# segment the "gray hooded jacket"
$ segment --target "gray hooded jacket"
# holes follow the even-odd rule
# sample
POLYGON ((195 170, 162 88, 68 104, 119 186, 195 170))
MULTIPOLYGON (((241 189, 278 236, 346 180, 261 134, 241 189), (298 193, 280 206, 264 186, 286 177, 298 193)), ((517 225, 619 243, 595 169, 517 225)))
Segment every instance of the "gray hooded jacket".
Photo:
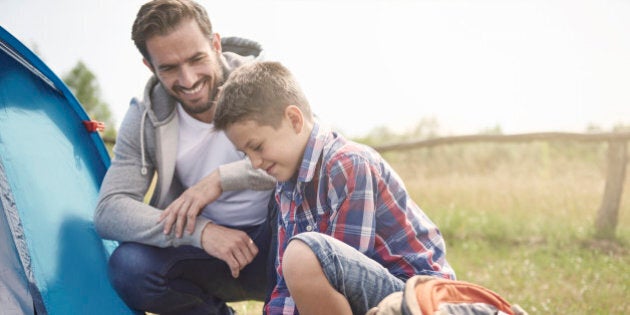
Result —
MULTIPOLYGON (((156 78, 152 77, 147 83, 143 101, 133 100, 121 125, 114 150, 114 159, 103 180, 94 219, 96 230, 103 238, 119 241, 131 241, 161 247, 187 245, 201 247, 201 229, 209 222, 206 218, 198 216, 193 234, 184 233, 181 238, 174 237, 174 233, 164 236, 162 224, 156 224, 160 213, 185 190, 175 174, 175 166, 178 143, 178 123, 175 99, 170 96, 156 78), (148 205, 142 201, 155 177, 156 179, 153 195, 148 205)), ((267 190, 274 187, 275 180, 262 171, 252 169, 250 162, 246 159, 221 166, 219 170, 223 191, 245 189, 267 190)), ((226 76, 234 69, 244 63, 261 58, 262 50, 258 43, 240 38, 233 37, 222 39, 223 54, 221 61, 226 76)))

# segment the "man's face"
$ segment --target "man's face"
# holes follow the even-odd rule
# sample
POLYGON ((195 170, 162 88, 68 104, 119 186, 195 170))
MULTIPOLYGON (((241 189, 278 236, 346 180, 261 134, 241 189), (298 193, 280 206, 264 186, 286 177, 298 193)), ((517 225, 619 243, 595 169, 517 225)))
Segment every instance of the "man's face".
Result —
POLYGON ((221 49, 219 36, 215 35, 214 40, 211 40, 204 35, 195 21, 191 19, 182 21, 173 31, 165 35, 157 35, 150 38, 145 42, 151 60, 145 62, 154 72, 168 93, 180 102, 187 113, 201 121, 211 122, 213 117, 212 106, 217 90, 224 80, 222 67, 219 61, 221 49))

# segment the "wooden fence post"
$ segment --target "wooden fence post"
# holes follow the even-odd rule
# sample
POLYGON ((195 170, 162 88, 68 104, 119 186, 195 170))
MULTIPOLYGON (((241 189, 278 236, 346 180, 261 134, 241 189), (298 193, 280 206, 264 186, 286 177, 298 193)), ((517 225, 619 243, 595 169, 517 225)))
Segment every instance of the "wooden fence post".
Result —
POLYGON ((615 238, 615 231, 618 221, 619 210, 625 177, 627 160, 626 148, 627 144, 627 140, 609 140, 608 144, 607 173, 604 194, 596 219, 595 226, 596 229, 595 234, 597 238, 615 238))

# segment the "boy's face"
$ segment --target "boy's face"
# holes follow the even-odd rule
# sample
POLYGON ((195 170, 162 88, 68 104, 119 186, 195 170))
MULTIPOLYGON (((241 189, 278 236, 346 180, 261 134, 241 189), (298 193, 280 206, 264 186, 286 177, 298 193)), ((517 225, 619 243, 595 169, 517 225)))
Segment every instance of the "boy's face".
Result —
POLYGON ((287 181, 293 178, 299 168, 308 136, 305 139, 302 125, 298 126, 289 119, 283 119, 281 125, 276 129, 270 126, 262 126, 251 120, 235 123, 229 126, 226 130, 226 135, 236 147, 239 150, 244 152, 250 159, 253 167, 262 169, 279 181, 287 181))

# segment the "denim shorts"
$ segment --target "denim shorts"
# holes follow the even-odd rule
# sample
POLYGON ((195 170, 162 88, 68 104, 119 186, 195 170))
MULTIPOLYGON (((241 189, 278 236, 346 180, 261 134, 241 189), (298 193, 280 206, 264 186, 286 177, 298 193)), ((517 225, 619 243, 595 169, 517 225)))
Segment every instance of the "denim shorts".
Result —
POLYGON ((305 232, 292 237, 291 240, 298 239, 308 245, 317 257, 328 280, 335 289, 346 297, 350 304, 353 314, 364 314, 371 308, 375 306, 384 298, 390 294, 404 289, 404 281, 394 276, 383 266, 352 247, 325 234, 314 232, 305 232))

